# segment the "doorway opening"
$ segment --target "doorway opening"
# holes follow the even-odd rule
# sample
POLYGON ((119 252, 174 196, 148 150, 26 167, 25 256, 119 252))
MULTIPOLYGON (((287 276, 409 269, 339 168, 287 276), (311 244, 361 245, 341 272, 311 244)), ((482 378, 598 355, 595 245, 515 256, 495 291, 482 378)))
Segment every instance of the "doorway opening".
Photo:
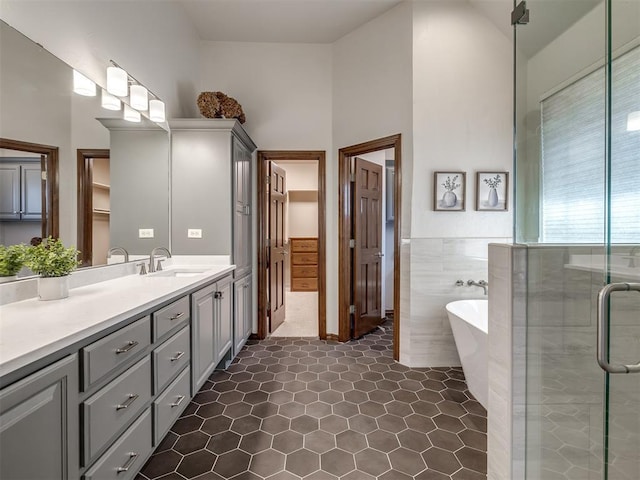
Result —
POLYGON ((77 243, 80 250, 80 259, 82 267, 107 264, 107 256, 109 248, 110 208, 110 172, 109 165, 110 151, 106 149, 77 149, 78 206, 77 211, 78 225, 77 229, 78 235, 77 243))
POLYGON ((326 294, 325 239, 326 235, 325 216, 325 151, 258 151, 258 338, 263 339, 270 335, 279 336, 311 336, 326 339, 326 294))
POLYGON ((393 318, 393 349, 394 359, 399 360, 400 276, 401 165, 401 135, 399 134, 339 149, 339 272, 338 277, 339 341, 345 342, 358 337, 377 327, 386 318, 393 318), (392 283, 389 296, 385 296, 385 287, 392 283))
MULTIPOLYGON (((58 190, 59 180, 59 147, 26 142, 10 139, 0 138, 0 157, 15 156, 22 156, 35 153, 39 160, 39 175, 35 178, 36 182, 39 178, 40 186, 39 190, 40 208, 36 208, 41 219, 37 233, 43 238, 50 236, 59 238, 59 194, 58 190)), ((6 244, 15 243, 29 243, 29 234, 14 242, 3 240, 6 244)), ((21 214, 21 207, 12 207, 10 213, 14 216, 14 212, 21 214)))

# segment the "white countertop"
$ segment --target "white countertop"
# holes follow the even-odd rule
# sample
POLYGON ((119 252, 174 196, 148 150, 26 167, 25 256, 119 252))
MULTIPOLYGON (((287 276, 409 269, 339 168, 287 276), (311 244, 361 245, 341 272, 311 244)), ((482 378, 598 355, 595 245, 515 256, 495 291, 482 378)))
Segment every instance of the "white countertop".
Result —
POLYGON ((42 359, 147 310, 157 304, 192 290, 234 270, 235 265, 208 265, 202 274, 186 277, 128 275, 120 278, 71 289, 69 298, 52 301, 40 301, 36 298, 0 306, 0 378, 32 363, 42 359))

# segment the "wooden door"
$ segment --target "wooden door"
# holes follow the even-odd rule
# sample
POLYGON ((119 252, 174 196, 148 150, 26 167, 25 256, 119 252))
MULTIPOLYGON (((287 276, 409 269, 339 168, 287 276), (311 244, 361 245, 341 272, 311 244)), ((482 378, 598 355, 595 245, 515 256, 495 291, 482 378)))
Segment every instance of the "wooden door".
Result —
POLYGON ((352 258, 353 264, 352 272, 353 304, 355 308, 352 337, 356 338, 376 328, 382 322, 382 291, 381 287, 382 271, 382 166, 355 157, 355 173, 353 210, 353 237, 355 241, 352 258))
POLYGON ((273 332, 285 319, 285 257, 288 253, 285 243, 285 211, 286 189, 286 171, 279 167, 273 162, 269 162, 269 176, 270 180, 269 199, 269 295, 269 312, 270 322, 269 331, 273 332))

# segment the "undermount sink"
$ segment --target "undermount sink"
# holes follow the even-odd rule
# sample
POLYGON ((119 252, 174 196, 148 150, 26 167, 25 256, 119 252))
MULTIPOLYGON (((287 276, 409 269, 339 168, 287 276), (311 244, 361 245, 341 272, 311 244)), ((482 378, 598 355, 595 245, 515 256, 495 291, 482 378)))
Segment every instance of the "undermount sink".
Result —
POLYGON ((208 269, 201 268, 178 267, 160 271, 149 274, 149 276, 154 277, 191 277, 201 275, 205 273, 208 269))

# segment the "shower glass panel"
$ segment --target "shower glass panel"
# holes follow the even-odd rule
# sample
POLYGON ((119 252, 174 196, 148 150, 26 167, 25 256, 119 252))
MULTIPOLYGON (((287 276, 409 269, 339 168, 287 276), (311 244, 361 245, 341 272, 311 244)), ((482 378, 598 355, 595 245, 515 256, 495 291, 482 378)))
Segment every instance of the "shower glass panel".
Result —
POLYGON ((521 462, 515 463, 513 479, 543 480, 566 479, 591 480, 640 480, 640 373, 616 374, 605 372, 597 363, 598 321, 610 319, 601 330, 608 334, 608 351, 603 354, 612 365, 633 364, 640 362, 640 292, 622 291, 613 293, 601 319, 598 315, 597 295, 604 286, 614 283, 640 285, 640 124, 640 86, 640 2, 621 0, 528 0, 529 23, 515 26, 515 148, 516 204, 514 234, 516 241, 527 246, 527 292, 525 428, 525 444, 521 462))

